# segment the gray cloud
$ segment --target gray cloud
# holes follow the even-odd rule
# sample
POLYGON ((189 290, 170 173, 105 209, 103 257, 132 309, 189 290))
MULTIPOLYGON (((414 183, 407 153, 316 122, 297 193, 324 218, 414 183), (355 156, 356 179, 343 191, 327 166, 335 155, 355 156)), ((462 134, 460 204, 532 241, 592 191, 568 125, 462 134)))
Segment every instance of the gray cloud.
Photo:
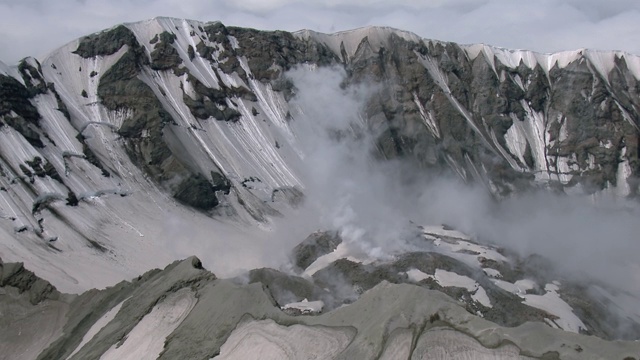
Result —
POLYGON ((535 0, 523 1, 501 0, 400 0, 396 1, 370 0, 247 0, 243 1, 221 0, 115 0, 111 1, 91 0, 0 0, 0 59, 8 63, 14 63, 21 58, 29 55, 39 57, 73 39, 120 23, 142 20, 158 16, 180 17, 207 21, 220 20, 227 25, 246 26, 262 29, 278 29, 294 31, 304 28, 325 32, 331 32, 369 25, 391 26, 415 32, 422 37, 464 43, 485 43, 508 48, 520 48, 548 52, 579 48, 609 49, 640 53, 640 43, 636 41, 636 34, 640 33, 640 3, 634 0, 563 0, 535 0))

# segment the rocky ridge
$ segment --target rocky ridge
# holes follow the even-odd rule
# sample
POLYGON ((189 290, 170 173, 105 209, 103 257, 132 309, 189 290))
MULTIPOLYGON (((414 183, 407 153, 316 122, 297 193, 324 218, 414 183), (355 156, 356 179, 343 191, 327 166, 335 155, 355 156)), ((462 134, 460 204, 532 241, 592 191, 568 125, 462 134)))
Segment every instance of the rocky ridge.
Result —
MULTIPOLYGON (((634 358, 640 350, 636 342, 611 342, 554 329, 540 323, 527 323, 511 328, 503 327, 469 313, 455 300, 439 292, 407 284, 394 284, 383 281, 364 293, 356 302, 318 316, 290 316, 277 308, 275 300, 267 290, 269 282, 246 284, 217 278, 202 267, 198 259, 194 257, 168 265, 164 270, 152 270, 130 282, 124 282, 103 290, 92 290, 80 295, 67 295, 42 299, 37 303, 21 305, 30 310, 4 320, 2 346, 4 356, 18 356, 28 340, 18 337, 9 346, 9 341, 20 325, 25 333, 38 335, 50 340, 31 344, 29 354, 38 359, 165 358, 213 359, 246 358, 257 355, 251 346, 237 346, 237 341, 258 346, 278 346, 259 355, 298 358, 315 354, 337 359, 348 358, 395 358, 402 356, 413 358, 440 358, 442 349, 447 349, 449 354, 473 354, 486 357, 587 359, 606 358, 634 358), (64 308, 63 319, 50 328, 29 327, 45 310, 33 311, 34 306, 39 309, 64 308), (119 353, 118 348, 133 351, 119 353), (142 346, 144 353, 136 352, 142 346)), ((1 287, 14 299, 19 299, 12 285, 6 284, 1 287)))

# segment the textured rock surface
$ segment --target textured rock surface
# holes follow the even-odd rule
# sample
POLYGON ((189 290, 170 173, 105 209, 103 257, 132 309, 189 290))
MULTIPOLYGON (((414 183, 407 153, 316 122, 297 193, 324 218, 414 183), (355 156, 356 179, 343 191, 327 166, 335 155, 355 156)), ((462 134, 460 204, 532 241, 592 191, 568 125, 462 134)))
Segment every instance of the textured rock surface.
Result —
POLYGON ((331 232, 317 232, 310 235, 303 242, 296 246, 293 250, 294 264, 301 269, 305 269, 321 256, 329 253, 335 250, 342 240, 337 233, 331 232))
POLYGON ((32 305, 36 305, 48 298, 55 300, 61 295, 50 283, 38 277, 32 272, 24 268, 23 263, 3 263, 0 258, 0 287, 12 287, 18 290, 19 293, 27 296, 32 305))
MULTIPOLYGON (((469 313, 455 300, 439 292, 408 284, 396 285, 384 281, 365 293, 354 303, 318 316, 289 316, 272 303, 269 295, 260 284, 236 285, 227 280, 220 280, 202 267, 197 257, 170 264, 163 270, 153 270, 132 281, 102 290, 92 290, 79 296, 64 296, 58 300, 47 299, 35 305, 5 292, 1 297, 12 296, 13 302, 2 301, 3 309, 23 308, 17 322, 15 316, 3 317, 0 325, 2 355, 6 358, 66 359, 93 359, 115 357, 122 359, 145 358, 151 354, 159 354, 160 359, 188 358, 193 359, 261 357, 297 359, 324 356, 337 359, 382 357, 389 358, 403 354, 412 358, 440 358, 446 354, 455 354, 461 358, 521 358, 547 358, 553 354, 563 359, 622 358, 636 354, 640 349, 636 342, 608 342, 597 338, 560 331, 541 324, 528 323, 514 328, 502 327, 469 313), (21 341, 11 342, 15 326, 21 326, 21 341), (24 352, 25 339, 34 339, 28 352, 24 352), (117 355, 131 346, 129 339, 137 344, 127 352, 117 355), (52 320, 43 327, 38 322, 48 319, 52 320), (105 318, 110 309, 117 310, 105 318)), ((9 285, 0 289, 12 291, 9 285)))

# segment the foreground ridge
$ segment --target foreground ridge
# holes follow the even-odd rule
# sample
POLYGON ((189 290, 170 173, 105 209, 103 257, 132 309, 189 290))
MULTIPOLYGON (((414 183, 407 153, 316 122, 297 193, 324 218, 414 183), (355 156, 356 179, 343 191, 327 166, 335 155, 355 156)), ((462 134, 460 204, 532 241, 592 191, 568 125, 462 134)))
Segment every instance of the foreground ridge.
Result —
MULTIPOLYGON (((471 354, 475 356, 515 358, 544 358, 554 355, 562 359, 619 358, 636 355, 640 349, 637 342, 607 342, 597 338, 560 331, 541 324, 529 323, 513 328, 505 328, 470 314, 453 299, 437 291, 427 290, 414 285, 381 283, 365 293, 354 303, 318 316, 289 316, 275 307, 271 297, 260 283, 241 285, 229 280, 219 279, 203 268, 196 257, 170 264, 163 270, 151 271, 131 282, 125 282, 104 290, 42 300, 33 306, 11 286, 3 286, 15 303, 27 310, 13 319, 15 323, 30 324, 44 313, 62 310, 63 320, 48 328, 32 329, 23 327, 23 332, 49 340, 30 347, 24 358, 137 358, 245 358, 257 355, 250 345, 272 347, 273 351, 259 355, 292 358, 314 354, 328 358, 395 358, 400 357, 437 358, 445 348, 448 354, 471 354), (247 345, 237 346, 237 340, 247 345), (29 308, 45 309, 35 312, 29 308)), ((8 351, 19 351, 31 343, 22 340, 1 345, 8 351)), ((18 329, 5 329, 9 335, 18 329)))

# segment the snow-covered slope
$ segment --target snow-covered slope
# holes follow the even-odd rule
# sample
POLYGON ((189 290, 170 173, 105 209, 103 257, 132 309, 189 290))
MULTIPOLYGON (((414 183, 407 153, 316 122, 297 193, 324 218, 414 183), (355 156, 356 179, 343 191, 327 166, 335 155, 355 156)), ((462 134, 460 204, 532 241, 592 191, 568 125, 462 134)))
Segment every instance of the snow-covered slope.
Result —
MULTIPOLYGON (((255 80, 244 80, 211 67, 218 61, 216 54, 210 60, 198 57, 191 62, 185 52, 183 63, 191 75, 207 87, 242 86, 254 90, 257 100, 253 101, 232 97, 227 100, 240 114, 242 121, 230 122, 195 118, 183 101, 183 91, 195 86, 184 76, 178 77, 169 72, 144 70, 137 76, 153 90, 163 108, 170 114, 173 121, 164 131, 164 138, 172 149, 190 168, 172 179, 200 173, 210 178, 211 170, 222 174, 234 189, 215 212, 222 215, 219 221, 180 205, 165 193, 171 191, 171 185, 158 184, 127 154, 127 143, 117 131, 133 113, 129 108, 111 111, 102 105, 98 92, 100 78, 128 52, 127 44, 112 54, 86 58, 73 53, 78 47, 78 40, 53 52, 38 64, 34 58, 24 61, 34 69, 34 83, 54 83, 56 88, 37 95, 31 100, 40 116, 36 129, 43 137, 44 148, 33 146, 13 128, 6 126, 2 129, 3 176, 2 209, 2 227, 7 234, 0 246, 0 255, 7 261, 23 261, 65 291, 77 291, 94 287, 102 287, 165 263, 176 256, 185 256, 199 247, 214 249, 229 239, 234 239, 235 255, 226 253, 216 260, 221 270, 231 263, 239 269, 258 265, 242 262, 251 256, 238 250, 252 247, 249 239, 261 236, 256 221, 267 222, 266 214, 278 214, 267 204, 276 190, 302 189, 300 172, 294 171, 300 158, 289 143, 294 140, 286 121, 287 105, 282 95, 271 90, 271 86, 255 80), (37 157, 51 165, 61 179, 56 180, 49 176, 29 178, 20 167, 37 157), (48 210, 32 211, 38 201, 46 201, 48 210), (79 201, 78 206, 69 206, 68 196, 71 192, 79 201), (84 148, 89 148, 100 167, 93 164, 84 148), (68 118, 60 111, 57 96, 66 108, 68 118), (226 213, 236 214, 230 224, 225 224, 226 213)), ((188 45, 202 42, 208 46, 223 46, 211 41, 200 39, 199 23, 159 17, 150 21, 128 25, 148 53, 152 52, 151 37, 165 31, 177 32, 176 48, 185 51, 188 45)))

